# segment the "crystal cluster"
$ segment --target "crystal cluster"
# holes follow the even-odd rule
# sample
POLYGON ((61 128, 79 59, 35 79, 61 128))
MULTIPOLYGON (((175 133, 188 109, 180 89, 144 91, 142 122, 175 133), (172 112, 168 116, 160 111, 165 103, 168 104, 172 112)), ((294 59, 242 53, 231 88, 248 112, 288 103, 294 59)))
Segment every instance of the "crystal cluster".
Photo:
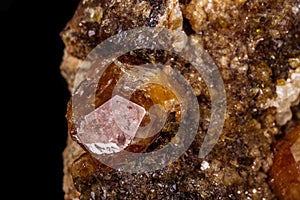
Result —
MULTIPOLYGON (((280 83, 276 86, 276 94, 277 94, 276 98, 268 102, 268 106, 273 106, 277 108, 276 112, 276 120, 279 125, 285 125, 288 121, 292 119, 292 112, 290 108, 295 105, 298 105, 300 100, 300 68, 299 67, 294 70, 291 70, 289 74, 289 78, 285 81, 286 80, 282 80, 283 83, 278 82, 280 83)), ((300 67, 300 64, 300 62, 298 58, 298 64, 300 67)))
MULTIPOLYGON (((64 188, 66 200, 113 199, 263 199, 267 200, 280 199, 288 199, 291 195, 282 195, 282 184, 294 189, 295 195, 293 199, 297 199, 298 184, 295 180, 297 171, 294 164, 298 157, 298 140, 291 140, 282 148, 277 144, 275 150, 272 146, 278 143, 291 131, 285 129, 292 124, 296 124, 300 121, 299 90, 299 73, 300 19, 299 11, 300 5, 298 0, 193 0, 189 1, 167 0, 109 0, 105 1, 93 0, 81 0, 73 17, 60 34, 66 46, 61 70, 69 85, 70 91, 76 91, 78 82, 74 84, 74 76, 85 78, 85 71, 78 71, 78 64, 82 63, 90 51, 106 39, 118 33, 138 27, 160 27, 183 31, 191 38, 194 44, 203 47, 216 63, 224 81, 227 97, 227 112, 222 134, 217 144, 205 159, 198 158, 198 151, 207 132, 211 119, 211 100, 205 81, 192 65, 181 58, 168 52, 159 50, 144 50, 132 51, 116 60, 103 74, 96 87, 96 94, 79 105, 69 100, 67 115, 70 136, 64 154, 64 188), (105 103, 111 102, 114 87, 124 74, 128 74, 131 80, 136 80, 137 74, 129 74, 129 65, 143 65, 148 63, 162 65, 156 68, 167 73, 168 68, 178 71, 191 86, 198 102, 200 111, 199 128, 194 141, 183 155, 167 166, 154 172, 135 174, 126 173, 110 168, 95 158, 80 135, 80 130, 87 132, 92 127, 77 127, 78 122, 74 120, 74 108, 80 112, 88 105, 98 114, 105 110, 104 115, 96 115, 97 120, 110 119, 106 114, 113 112, 105 103), (288 157, 282 156, 280 149, 288 153, 288 157), (290 168, 294 174, 288 174, 290 168), (274 179, 270 179, 270 170, 274 179)), ((181 106, 182 99, 177 98, 177 91, 173 90, 162 76, 152 76, 153 83, 137 89, 128 100, 145 110, 145 115, 140 123, 139 128, 152 124, 151 112, 156 114, 157 119, 164 119, 165 122, 157 133, 148 135, 138 131, 134 134, 125 135, 118 140, 110 130, 103 132, 104 138, 91 139, 105 144, 110 137, 119 148, 132 152, 153 152, 163 148, 167 143, 177 145, 176 132, 178 128, 178 121, 182 118, 184 110, 181 106), (151 109, 157 103, 160 109, 151 109)), ((83 92, 83 96, 92 96, 91 88, 88 84, 83 92)), ((112 127, 114 123, 107 123, 100 127, 112 127)), ((91 113, 84 113, 83 117, 89 118, 91 113)), ((170 46, 175 45, 170 40, 170 46)))

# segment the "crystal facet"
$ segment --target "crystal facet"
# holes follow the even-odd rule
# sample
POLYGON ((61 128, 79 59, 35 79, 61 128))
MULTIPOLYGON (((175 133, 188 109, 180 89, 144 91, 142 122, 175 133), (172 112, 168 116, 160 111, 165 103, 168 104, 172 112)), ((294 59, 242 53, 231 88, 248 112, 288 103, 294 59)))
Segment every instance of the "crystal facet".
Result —
POLYGON ((290 147, 291 151, 296 163, 300 162, 300 138, 293 144, 294 145, 290 147))
POLYGON ((276 143, 275 144, 275 151, 273 163, 272 167, 270 172, 271 184, 274 188, 276 193, 280 199, 287 199, 296 200, 300 199, 300 163, 299 159, 300 141, 300 124, 289 127, 286 132, 283 138, 276 143))
POLYGON ((141 122, 146 112, 144 108, 120 96, 116 95, 115 96, 96 109, 92 112, 85 116, 78 131, 78 137, 81 142, 92 152, 96 154, 108 154, 112 153, 119 152, 129 145, 134 137, 141 122))

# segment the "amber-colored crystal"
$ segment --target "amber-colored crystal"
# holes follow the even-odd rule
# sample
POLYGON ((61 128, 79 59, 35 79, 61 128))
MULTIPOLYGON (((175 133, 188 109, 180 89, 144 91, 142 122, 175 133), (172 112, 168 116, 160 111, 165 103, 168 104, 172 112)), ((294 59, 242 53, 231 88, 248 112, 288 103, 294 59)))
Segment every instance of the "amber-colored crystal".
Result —
MULTIPOLYGON (((167 120, 169 113, 175 113, 175 118, 173 122, 179 121, 181 116, 181 110, 177 92, 168 87, 168 79, 163 71, 159 69, 153 70, 159 74, 150 74, 147 80, 149 83, 139 86, 130 96, 130 102, 134 103, 145 109, 145 116, 141 122, 140 129, 151 125, 151 129, 143 130, 138 131, 137 136, 135 133, 125 138, 126 142, 126 146, 122 145, 118 142, 116 134, 120 135, 122 131, 102 130, 103 128, 115 127, 113 125, 109 125, 109 121, 114 120, 113 113, 111 116, 104 114, 112 111, 110 100, 118 96, 121 101, 124 98, 113 93, 118 81, 126 74, 130 74, 128 81, 134 82, 140 76, 139 72, 132 71, 130 66, 117 61, 117 63, 112 63, 103 73, 101 78, 100 76, 96 90, 92 90, 88 83, 84 86, 79 85, 79 90, 81 89, 83 93, 77 92, 72 98, 79 98, 80 105, 72 105, 71 101, 68 110, 69 127, 72 128, 70 132, 84 148, 93 155, 96 154, 96 158, 103 152, 107 154, 119 152, 123 148, 127 151, 138 153, 146 150, 157 137, 164 126, 168 126, 167 120), (83 122, 79 122, 82 117, 72 116, 72 109, 78 109, 78 112, 86 114, 83 122), (90 113, 85 113, 84 109, 82 105, 91 106, 95 105, 95 110, 90 113), (105 119, 107 122, 105 126, 100 127, 94 123, 95 120, 105 124, 105 119), (93 96, 95 98, 84 98, 93 96), (116 141, 113 144, 109 141, 116 141), (94 138, 94 144, 91 138, 94 138), (101 150, 95 148, 101 147, 101 150), (114 148, 111 150, 106 148, 114 148), (101 146, 99 141, 102 141, 101 146), (103 133, 100 137, 101 131, 103 133), (107 150, 103 149, 104 146, 107 150), (97 129, 101 130, 97 132, 97 129), (107 140, 106 144, 104 140, 107 140)), ((116 162, 124 162, 130 158, 124 158, 122 151, 116 162)), ((120 120, 130 120, 127 116, 120 120)))
POLYGON ((280 199, 285 200, 300 200, 300 160, 296 159, 300 152, 300 124, 289 129, 283 139, 279 140, 275 147, 275 151, 274 162, 270 173, 271 179, 271 183, 274 187, 275 191, 280 199))

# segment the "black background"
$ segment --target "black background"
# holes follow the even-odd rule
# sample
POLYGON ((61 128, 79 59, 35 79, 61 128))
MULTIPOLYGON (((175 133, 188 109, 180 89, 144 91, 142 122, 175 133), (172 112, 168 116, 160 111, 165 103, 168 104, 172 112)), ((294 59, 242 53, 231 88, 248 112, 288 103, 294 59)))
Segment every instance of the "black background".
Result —
POLYGON ((64 45, 59 35, 67 22, 73 15, 79 1, 75 0, 28 1, 4 0, 8 2, 0 3, 1 61, 1 92, 2 116, 5 115, 1 130, 2 140, 1 151, 2 156, 1 161, 2 177, 1 181, 6 189, 2 188, 1 197, 7 191, 6 199, 40 199, 63 200, 62 180, 63 176, 63 167, 62 152, 65 147, 67 135, 67 123, 65 117, 67 103, 70 97, 66 82, 61 75, 59 67, 62 59, 64 45))

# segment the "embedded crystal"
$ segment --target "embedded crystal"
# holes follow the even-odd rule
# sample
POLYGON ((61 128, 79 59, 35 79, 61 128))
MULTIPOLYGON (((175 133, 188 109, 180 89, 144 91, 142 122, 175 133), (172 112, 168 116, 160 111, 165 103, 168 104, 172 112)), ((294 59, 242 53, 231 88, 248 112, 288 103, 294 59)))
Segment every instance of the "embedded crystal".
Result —
POLYGON ((143 118, 145 114, 145 109, 142 107, 120 96, 116 95, 108 101, 84 117, 84 119, 81 124, 78 131, 78 137, 81 142, 93 153, 98 154, 107 154, 119 152, 123 149, 128 146, 134 137, 143 118))
POLYGON ((300 151, 300 124, 290 127, 288 127, 284 137, 276 143, 275 147, 275 151, 273 165, 270 172, 271 180, 271 184, 274 188, 280 200, 281 199, 289 199, 293 200, 300 199, 300 159, 299 155, 300 151))
POLYGON ((300 136, 299 139, 295 142, 291 148, 291 151, 293 156, 296 163, 300 163, 300 136))
MULTIPOLYGON (((143 1, 123 0, 81 0, 74 16, 67 24, 61 35, 66 46, 64 59, 61 68, 72 92, 74 88, 74 75, 86 78, 86 73, 78 69, 73 63, 83 61, 91 50, 109 37, 121 32, 138 27, 162 27, 185 32, 195 44, 205 49, 217 64, 224 80, 227 94, 227 107, 226 120, 220 140, 209 155, 203 160, 197 157, 199 148, 207 131, 210 122, 211 104, 210 95, 203 79, 190 64, 186 64, 184 60, 162 51, 139 51, 131 52, 117 60, 124 64, 139 65, 147 63, 159 63, 179 71, 193 88, 198 99, 201 116, 197 136, 187 152, 175 162, 171 163, 164 168, 151 173, 131 174, 116 170, 108 170, 91 157, 90 152, 84 147, 85 155, 80 157, 75 154, 74 147, 81 150, 82 144, 76 140, 68 143, 64 157, 65 175, 70 181, 64 181, 64 190, 66 194, 66 200, 81 199, 189 199, 262 199, 269 200, 290 198, 293 192, 280 195, 282 185, 290 191, 293 187, 295 199, 300 186, 289 178, 296 178, 295 159, 292 155, 295 141, 284 147, 279 147, 273 152, 273 145, 276 140, 286 142, 286 137, 276 137, 284 134, 285 126, 300 120, 299 103, 297 93, 299 86, 297 67, 299 67, 299 27, 300 20, 298 0, 234 0, 189 0, 185 1, 173 0, 147 0, 143 1), (280 187, 274 187, 268 182, 273 161, 273 176, 280 187), (273 105, 266 106, 268 99, 275 100, 273 105), (277 86, 285 90, 278 96, 277 86), (290 113, 278 112, 278 108, 290 113), (280 118, 285 120, 278 120, 277 114, 281 114, 280 118), (287 83, 278 85, 279 81, 287 83), (282 156, 282 152, 288 153, 282 156)), ((157 76, 161 82, 145 85, 132 94, 130 100, 145 108, 146 114, 140 126, 147 126, 151 120, 151 107, 158 103, 168 114, 167 121, 159 135, 150 138, 140 137, 137 132, 132 142, 124 150, 135 152, 155 152, 169 142, 175 146, 178 139, 174 134, 178 127, 176 123, 184 113, 178 107, 180 100, 175 98, 176 94, 157 76)), ((113 65, 105 72, 98 85, 95 100, 87 101, 79 105, 83 107, 90 103, 91 107, 97 108, 110 99, 113 89, 123 74, 128 74, 127 67, 120 69, 113 65)), ((71 105, 68 110, 69 133, 73 139, 76 134, 71 105)), ((83 96, 89 96, 91 87, 87 87, 83 96)), ((154 109, 156 116, 161 117, 160 113, 154 109)), ((144 160, 149 164, 154 160, 144 160)), ((129 78, 131 84, 135 79, 129 78)), ((183 46, 179 42, 179 50, 183 46)), ((75 108, 81 111, 81 107, 75 108)))

